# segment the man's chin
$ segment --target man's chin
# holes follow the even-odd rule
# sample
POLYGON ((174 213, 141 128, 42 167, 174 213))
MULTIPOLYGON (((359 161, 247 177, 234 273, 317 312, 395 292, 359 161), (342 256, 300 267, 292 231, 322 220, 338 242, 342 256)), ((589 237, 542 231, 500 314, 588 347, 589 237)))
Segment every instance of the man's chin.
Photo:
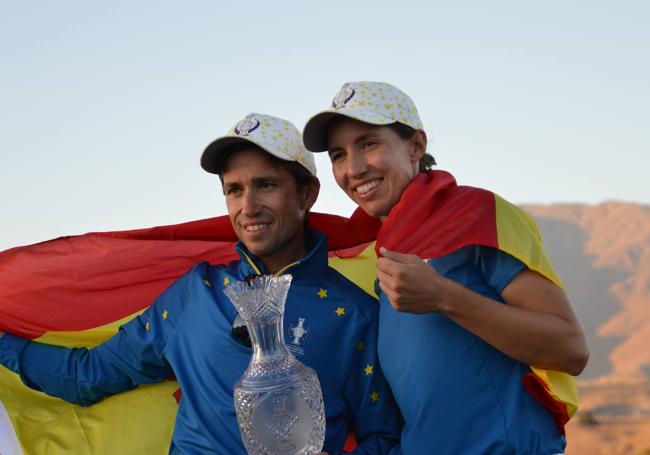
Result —
POLYGON ((265 256, 269 249, 269 248, 259 242, 243 241, 242 242, 245 246, 249 252, 258 257, 265 256))

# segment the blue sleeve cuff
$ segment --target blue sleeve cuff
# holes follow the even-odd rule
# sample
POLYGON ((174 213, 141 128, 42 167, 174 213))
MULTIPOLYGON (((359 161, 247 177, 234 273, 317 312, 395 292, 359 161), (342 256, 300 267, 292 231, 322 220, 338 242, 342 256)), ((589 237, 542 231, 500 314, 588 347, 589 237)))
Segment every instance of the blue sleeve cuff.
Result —
POLYGON ((19 360, 22 353, 25 348, 30 341, 24 338, 7 333, 0 337, 0 363, 14 372, 19 373, 19 360))

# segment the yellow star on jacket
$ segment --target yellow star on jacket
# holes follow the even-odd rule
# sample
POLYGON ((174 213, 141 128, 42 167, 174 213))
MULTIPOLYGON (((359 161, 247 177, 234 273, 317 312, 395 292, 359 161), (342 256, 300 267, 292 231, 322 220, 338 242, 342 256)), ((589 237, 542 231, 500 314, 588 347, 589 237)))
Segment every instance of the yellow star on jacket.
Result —
POLYGON ((163 321, 164 319, 165 321, 168 317, 168 311, 166 310, 164 310, 162 314, 163 321))
POLYGON ((370 396, 371 400, 374 402, 378 401, 380 397, 379 393, 375 391, 373 391, 370 396))
POLYGON ((339 317, 344 315, 345 313, 345 309, 342 307, 338 307, 335 311, 335 312, 339 317))
POLYGON ((372 375, 373 371, 373 366, 369 364, 365 367, 364 371, 367 376, 372 375))
POLYGON ((327 291, 326 289, 320 288, 320 289, 317 294, 318 294, 321 299, 326 298, 327 296, 327 291))
POLYGON ((228 286, 230 282, 228 277, 225 277, 223 281, 224 286, 228 286))

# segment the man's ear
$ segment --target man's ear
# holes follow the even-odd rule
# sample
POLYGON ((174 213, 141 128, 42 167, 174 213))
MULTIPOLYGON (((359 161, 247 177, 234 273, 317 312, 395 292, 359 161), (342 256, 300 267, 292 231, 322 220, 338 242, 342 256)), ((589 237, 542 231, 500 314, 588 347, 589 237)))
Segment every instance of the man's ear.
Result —
POLYGON ((410 141, 412 145, 411 150, 411 162, 417 162, 423 157, 426 152, 427 144, 427 138, 426 133, 420 129, 415 132, 410 141))
POLYGON ((318 179, 314 177, 309 184, 305 186, 302 192, 301 196, 302 208, 306 210, 310 210, 315 203, 317 199, 320 189, 320 183, 318 179))

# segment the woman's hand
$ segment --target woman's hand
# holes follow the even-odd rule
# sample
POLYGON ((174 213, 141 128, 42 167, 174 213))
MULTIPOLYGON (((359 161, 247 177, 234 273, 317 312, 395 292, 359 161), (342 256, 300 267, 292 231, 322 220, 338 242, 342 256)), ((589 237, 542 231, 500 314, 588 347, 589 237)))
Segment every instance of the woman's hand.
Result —
POLYGON ((384 256, 377 260, 376 266, 379 285, 393 307, 398 311, 414 313, 423 313, 440 311, 445 302, 452 297, 453 288, 458 287, 457 283, 442 277, 429 265, 416 255, 406 254, 390 251, 382 247, 379 252, 384 256))

